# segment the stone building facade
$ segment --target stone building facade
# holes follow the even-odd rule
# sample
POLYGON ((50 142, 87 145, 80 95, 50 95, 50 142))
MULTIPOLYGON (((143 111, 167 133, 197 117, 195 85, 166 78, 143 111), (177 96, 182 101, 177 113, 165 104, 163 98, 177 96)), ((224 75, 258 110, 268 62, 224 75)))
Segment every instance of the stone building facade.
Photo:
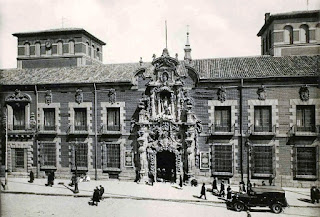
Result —
POLYGON ((75 170, 99 179, 117 178, 123 180, 134 180, 138 173, 144 180, 152 173, 158 179, 177 180, 181 177, 209 182, 213 176, 235 183, 250 178, 251 182, 260 183, 271 176, 277 185, 300 187, 307 187, 320 184, 319 137, 320 116, 319 55, 282 56, 278 57, 268 56, 206 59, 191 59, 191 47, 187 39, 184 61, 170 55, 166 47, 158 58, 154 54, 152 63, 141 62, 128 64, 100 64, 84 66, 62 67, 26 67, 15 69, 1 70, 1 88, 0 101, 2 106, 1 159, 3 165, 6 145, 9 174, 13 176, 26 176, 32 169, 38 177, 43 177, 48 171, 55 171, 55 176, 69 178, 75 170))

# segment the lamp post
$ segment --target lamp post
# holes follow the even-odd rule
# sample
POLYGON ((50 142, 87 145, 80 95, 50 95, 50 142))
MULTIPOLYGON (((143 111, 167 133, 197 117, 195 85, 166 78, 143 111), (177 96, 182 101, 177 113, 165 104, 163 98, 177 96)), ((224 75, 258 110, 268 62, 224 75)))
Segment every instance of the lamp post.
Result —
POLYGON ((75 147, 75 186, 74 193, 79 193, 78 185, 78 181, 77 166, 77 147, 75 147))
POLYGON ((247 148, 247 189, 249 192, 250 187, 251 189, 250 176, 250 141, 247 139, 245 143, 245 144, 247 148))

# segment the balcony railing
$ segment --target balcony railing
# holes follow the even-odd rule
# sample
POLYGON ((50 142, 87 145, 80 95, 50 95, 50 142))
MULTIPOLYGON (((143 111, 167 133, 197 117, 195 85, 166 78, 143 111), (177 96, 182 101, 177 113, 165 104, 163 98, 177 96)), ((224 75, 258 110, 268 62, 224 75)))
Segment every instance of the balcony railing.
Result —
POLYGON ((289 132, 289 136, 294 136, 292 135, 299 136, 319 136, 320 134, 320 125, 308 126, 301 127, 301 126, 294 125, 290 128, 289 132))
POLYGON ((275 135, 277 131, 278 127, 276 125, 270 126, 257 126, 251 125, 248 130, 250 136, 251 135, 263 135, 261 136, 275 135))
POLYGON ((88 132, 89 126, 87 125, 69 125, 68 134, 88 134, 88 132))
POLYGON ((103 134, 121 134, 122 125, 111 125, 103 124, 102 126, 101 124, 100 133, 103 134))
POLYGON ((213 125, 209 126, 209 134, 214 135, 234 135, 235 133, 235 124, 231 126, 223 126, 215 124, 211 124, 213 125))
POLYGON ((56 133, 57 129, 57 126, 55 125, 51 126, 53 125, 38 125, 38 133, 43 134, 49 134, 56 133))

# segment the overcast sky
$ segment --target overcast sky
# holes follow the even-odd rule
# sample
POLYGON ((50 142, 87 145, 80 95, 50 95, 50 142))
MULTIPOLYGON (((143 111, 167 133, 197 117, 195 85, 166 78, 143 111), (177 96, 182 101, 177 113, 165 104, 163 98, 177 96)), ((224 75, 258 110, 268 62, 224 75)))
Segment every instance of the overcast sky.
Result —
MULTIPOLYGON (((61 28, 63 19, 63 27, 78 27, 83 28, 108 44, 103 49, 103 63, 115 63, 138 62, 141 56, 145 62, 150 61, 154 52, 158 57, 165 46, 165 20, 167 20, 168 30, 168 48, 171 56, 179 55, 179 59, 183 59, 184 53, 183 49, 186 42, 186 33, 187 25, 190 25, 190 41, 193 59, 242 56, 253 56, 260 55, 260 39, 256 36, 264 21, 264 14, 268 12, 275 13, 302 10, 307 10, 307 0, 80 0, 0 0, 0 68, 16 68, 17 40, 11 33, 33 31, 57 28, 61 28)), ((320 0, 309 0, 308 10, 320 9, 320 0)))

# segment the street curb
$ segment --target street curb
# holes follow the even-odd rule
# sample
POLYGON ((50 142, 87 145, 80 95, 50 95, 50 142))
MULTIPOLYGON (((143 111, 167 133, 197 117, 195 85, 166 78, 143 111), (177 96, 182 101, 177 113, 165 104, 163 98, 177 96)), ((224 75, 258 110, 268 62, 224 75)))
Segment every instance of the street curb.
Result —
MULTIPOLYGON (((132 196, 128 197, 122 196, 105 196, 102 198, 107 199, 123 199, 142 200, 160 201, 175 202, 186 202, 205 203, 209 203, 207 204, 214 203, 219 204, 223 204, 226 203, 222 201, 218 201, 198 200, 192 200, 174 199, 154 198, 142 197, 132 196)), ((73 197, 90 198, 93 196, 87 195, 80 195, 62 194, 42 193, 30 192, 26 192, 8 191, 1 191, 1 193, 10 194, 26 194, 31 195, 50 196, 56 196, 73 197)), ((289 205, 289 209, 290 207, 301 208, 316 208, 320 209, 320 206, 309 206, 293 205, 289 205)))

